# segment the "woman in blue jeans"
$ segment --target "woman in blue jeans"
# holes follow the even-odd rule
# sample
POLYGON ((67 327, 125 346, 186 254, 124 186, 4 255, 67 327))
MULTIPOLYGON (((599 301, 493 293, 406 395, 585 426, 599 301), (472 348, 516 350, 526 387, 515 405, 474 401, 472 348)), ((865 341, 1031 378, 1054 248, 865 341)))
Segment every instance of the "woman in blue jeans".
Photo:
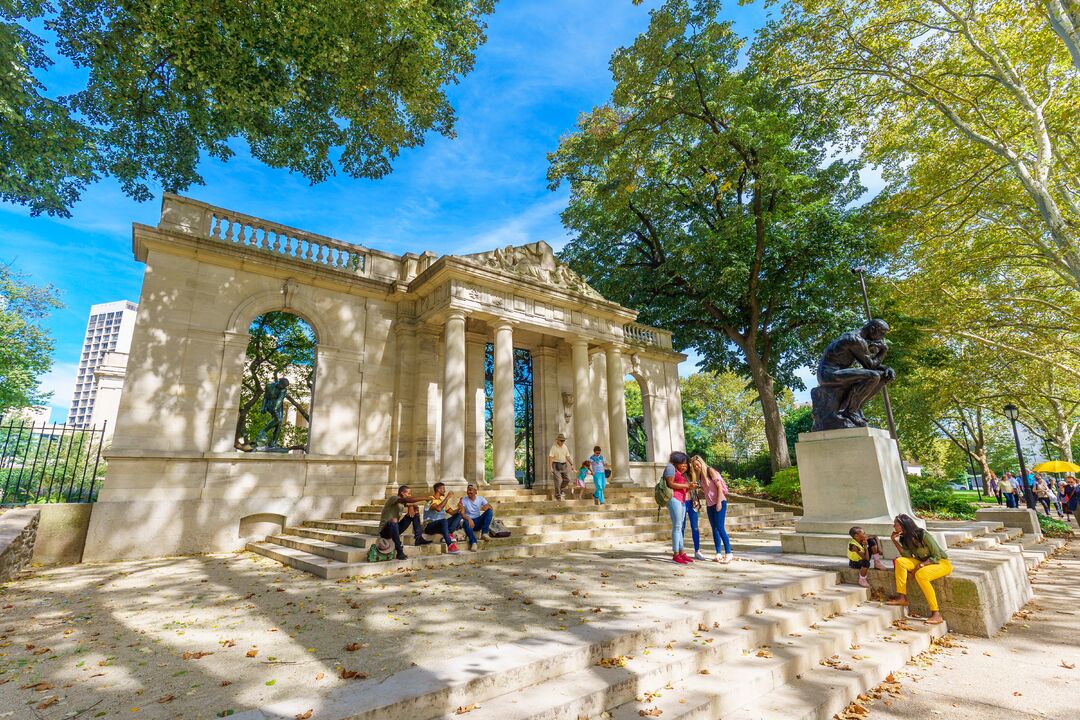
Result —
POLYGON ((672 524, 672 543, 673 553, 672 560, 679 564, 688 564, 694 562, 686 554, 684 548, 684 535, 686 515, 686 504, 689 493, 690 486, 686 479, 685 474, 688 470, 689 457, 683 452, 673 452, 663 473, 663 477, 672 492, 672 496, 668 503, 669 512, 672 524))
MULTIPOLYGON (((690 460, 689 474, 691 482, 701 488, 704 494, 707 512, 713 535, 714 545, 716 552, 715 561, 726 564, 730 562, 732 558, 730 543, 725 527, 727 502, 726 497, 728 489, 722 475, 716 470, 707 466, 703 458, 696 455, 690 460), (721 555, 721 543, 724 551, 721 555)), ((697 540, 695 531, 695 545, 697 540)))

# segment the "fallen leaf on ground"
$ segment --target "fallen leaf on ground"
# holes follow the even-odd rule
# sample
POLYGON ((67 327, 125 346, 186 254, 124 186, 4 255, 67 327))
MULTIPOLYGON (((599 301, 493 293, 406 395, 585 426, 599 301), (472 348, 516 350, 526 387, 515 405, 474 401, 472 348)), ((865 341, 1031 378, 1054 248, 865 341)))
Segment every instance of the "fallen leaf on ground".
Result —
POLYGON ((637 714, 641 717, 657 717, 662 714, 662 710, 657 707, 647 709, 639 710, 637 714))
POLYGON ((232 682, 227 680, 222 680, 220 684, 220 687, 224 687, 228 686, 232 684, 232 682))
POLYGON ((602 658, 595 664, 599 666, 611 668, 616 667, 625 667, 629 660, 633 660, 633 656, 617 656, 602 658))
POLYGON ((39 682, 35 684, 22 685, 20 689, 31 689, 35 691, 42 692, 56 687, 52 684, 47 682, 39 682))
POLYGON ((46 648, 39 648, 35 650, 33 650, 31 654, 36 655, 42 655, 42 654, 50 652, 50 648, 44 647, 46 648))
POLYGON ((368 673, 342 668, 339 674, 339 679, 367 679, 368 673))
POLYGON ((181 657, 185 660, 197 660, 209 655, 213 655, 213 652, 193 652, 185 651, 181 657))
POLYGON ((1075 663, 1071 663, 1067 662, 1064 660, 1061 661, 1061 666, 1066 669, 1072 669, 1076 668, 1075 663))
POLYGON ((309 709, 308 711, 302 713, 298 713, 294 716, 296 720, 308 720, 312 717, 313 709, 309 709))
POLYGON ((354 652, 359 650, 363 647, 361 643, 353 642, 355 643, 350 643, 344 646, 344 650, 350 652, 354 652))
POLYGON ((455 714, 460 715, 479 709, 480 705, 476 704, 472 704, 464 706, 460 706, 455 710, 455 714))
POLYGON ((46 709, 57 703, 59 700, 59 696, 53 696, 48 698, 47 698, 37 705, 36 708, 40 710, 46 709))
POLYGON ((160 704, 164 704, 170 702, 175 699, 173 695, 168 694, 156 700, 160 704))
POLYGON ((249 649, 246 654, 246 657, 251 658, 257 657, 258 649, 253 647, 254 648, 249 649))
POLYGON ((319 681, 325 678, 325 674, 321 672, 315 676, 315 681, 319 681))
POLYGON ((764 658, 772 658, 773 656, 772 652, 767 649, 760 649, 756 654, 757 657, 764 658))

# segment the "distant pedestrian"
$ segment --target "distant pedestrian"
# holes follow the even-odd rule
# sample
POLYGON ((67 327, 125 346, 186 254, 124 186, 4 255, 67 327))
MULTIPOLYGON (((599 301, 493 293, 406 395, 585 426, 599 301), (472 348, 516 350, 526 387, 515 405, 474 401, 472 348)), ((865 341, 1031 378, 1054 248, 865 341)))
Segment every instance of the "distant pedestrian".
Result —
POLYGON ((1065 505, 1066 513, 1073 516, 1078 526, 1080 526, 1080 486, 1078 486, 1077 481, 1074 477, 1070 476, 1066 478, 1066 486, 1064 495, 1066 500, 1065 505))
POLYGON ((1050 488, 1043 476, 1037 475, 1034 480, 1033 492, 1038 503, 1042 505, 1045 515, 1050 516, 1050 488))
POLYGON ((570 483, 571 454, 565 443, 565 435, 560 433, 549 451, 548 460, 551 473, 555 499, 559 500, 563 499, 563 492, 570 483))
POLYGON ((1003 504, 1003 495, 1000 484, 996 476, 995 476, 991 470, 988 481, 988 488, 990 493, 994 495, 999 506, 1003 504))
POLYGON ((1006 472, 1001 481, 1000 486, 1001 490, 1004 495, 1007 508, 1015 508, 1018 506, 1017 499, 1017 490, 1018 484, 1011 472, 1006 472))
POLYGON ((606 478, 609 467, 604 457, 600 446, 593 447, 593 453, 587 460, 590 466, 594 481, 594 494, 593 496, 600 505, 604 505, 604 493, 606 485, 606 478))

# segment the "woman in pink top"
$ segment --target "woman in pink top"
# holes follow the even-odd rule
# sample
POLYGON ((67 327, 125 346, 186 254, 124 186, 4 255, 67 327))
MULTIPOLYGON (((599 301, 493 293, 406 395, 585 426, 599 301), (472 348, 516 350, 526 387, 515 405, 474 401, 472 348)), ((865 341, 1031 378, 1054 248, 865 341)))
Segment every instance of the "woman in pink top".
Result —
POLYGON ((672 491, 672 497, 668 504, 672 525, 672 533, 673 561, 680 564, 688 564, 694 562, 686 554, 684 548, 684 532, 686 516, 686 502, 690 485, 685 478, 685 474, 688 470, 689 457, 683 452, 674 452, 670 455, 669 464, 664 468, 663 477, 667 485, 672 491))
POLYGON ((709 467, 701 456, 695 455, 690 459, 689 470, 690 481, 700 486, 704 492, 707 512, 713 535, 716 552, 715 561, 727 564, 732 558, 730 542, 724 526, 725 524, 728 488, 722 476, 716 469, 709 467), (722 542, 724 553, 720 552, 722 542))

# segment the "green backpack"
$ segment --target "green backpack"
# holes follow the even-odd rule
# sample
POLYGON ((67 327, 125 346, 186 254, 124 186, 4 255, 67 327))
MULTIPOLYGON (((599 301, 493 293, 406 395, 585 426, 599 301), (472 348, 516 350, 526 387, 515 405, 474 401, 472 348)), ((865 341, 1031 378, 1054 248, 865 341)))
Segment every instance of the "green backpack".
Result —
POLYGON ((654 487, 654 498, 658 508, 666 508, 673 496, 673 492, 667 483, 666 478, 661 477, 654 487))

